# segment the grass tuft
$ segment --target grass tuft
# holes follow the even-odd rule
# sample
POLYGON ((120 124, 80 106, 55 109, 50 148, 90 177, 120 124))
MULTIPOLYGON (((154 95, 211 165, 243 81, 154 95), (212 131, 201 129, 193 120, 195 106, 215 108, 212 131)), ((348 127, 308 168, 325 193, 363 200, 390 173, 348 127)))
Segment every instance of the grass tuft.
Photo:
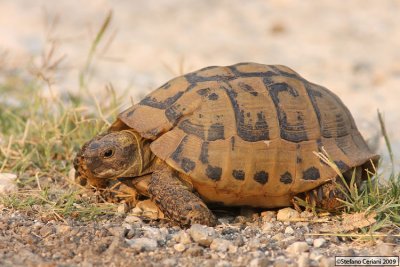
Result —
MULTIPOLYGON (((32 65, 26 70, 4 69, 1 74, 0 81, 0 173, 15 173, 18 177, 17 182, 19 189, 18 193, 0 196, 0 203, 5 207, 22 210, 29 210, 39 214, 43 212, 52 214, 59 219, 69 216, 78 217, 82 219, 92 219, 99 215, 110 211, 111 204, 98 204, 97 200, 91 196, 81 197, 88 194, 75 184, 70 174, 73 159, 83 143, 108 127, 110 121, 114 121, 122 99, 116 93, 111 84, 105 87, 106 95, 94 97, 87 88, 76 93, 54 91, 52 87, 56 72, 60 70, 59 65, 65 56, 58 57, 55 44, 52 39, 48 47, 49 51, 43 53, 40 63, 36 66, 32 65)), ((87 63, 82 73, 86 86, 87 79, 96 49, 110 24, 112 16, 110 12, 107 16, 94 40, 89 52, 87 63)))

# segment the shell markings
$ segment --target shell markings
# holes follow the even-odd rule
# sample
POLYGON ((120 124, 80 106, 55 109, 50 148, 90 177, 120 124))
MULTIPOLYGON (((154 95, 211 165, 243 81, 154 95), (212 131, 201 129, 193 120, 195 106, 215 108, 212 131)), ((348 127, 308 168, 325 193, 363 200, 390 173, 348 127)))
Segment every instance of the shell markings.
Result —
POLYGON ((182 91, 180 91, 173 96, 168 98, 163 101, 159 101, 155 98, 150 96, 145 97, 139 104, 148 106, 159 109, 165 109, 170 106, 174 103, 182 96, 184 92, 182 91))
POLYGON ((280 183, 281 182, 285 184, 289 184, 292 183, 293 179, 292 180, 292 176, 289 172, 285 172, 285 173, 281 175, 280 179, 280 183))
POLYGON ((267 121, 266 123, 265 117, 261 110, 257 115, 258 119, 255 125, 250 124, 245 122, 245 111, 240 108, 237 98, 238 94, 232 87, 223 86, 222 89, 224 89, 229 98, 234 112, 236 124, 237 134, 244 140, 250 142, 254 142, 264 140, 269 140, 269 131, 267 121))
POLYGON ((213 141, 221 139, 224 139, 224 125, 220 123, 215 123, 211 125, 210 126, 208 130, 208 134, 207 139, 209 141, 213 141))
POLYGON ((234 169, 232 172, 232 176, 237 180, 244 180, 245 178, 245 172, 242 170, 238 170, 234 169))
POLYGON ((295 122, 290 122, 284 109, 280 102, 281 101, 280 96, 281 93, 286 93, 285 96, 295 98, 299 96, 299 94, 296 89, 290 86, 286 83, 278 83, 268 84, 269 81, 266 81, 266 86, 269 90, 269 92, 277 110, 278 120, 279 121, 281 138, 288 141, 295 142, 300 142, 308 140, 307 133, 304 124, 304 115, 299 111, 297 111, 297 117, 295 122))
POLYGON ((319 170, 315 167, 311 167, 304 171, 303 172, 303 179, 306 180, 316 180, 320 178, 320 174, 319 170))
POLYGON ((222 172, 222 168, 220 167, 216 167, 209 165, 208 164, 206 171, 206 175, 211 179, 215 181, 217 181, 221 179, 222 172))
POLYGON ((260 172, 256 172, 254 176, 254 180, 259 183, 264 185, 265 184, 268 182, 268 173, 267 173, 264 171, 258 171, 260 172))
POLYGON ((199 158, 200 161, 205 164, 209 163, 208 158, 208 147, 209 143, 207 142, 203 142, 201 148, 201 152, 199 158))
POLYGON ((196 164, 191 160, 189 158, 183 157, 181 155, 183 151, 183 147, 184 147, 188 140, 188 136, 185 136, 174 152, 172 153, 171 157, 175 162, 179 164, 182 169, 187 173, 191 171, 195 168, 196 164))

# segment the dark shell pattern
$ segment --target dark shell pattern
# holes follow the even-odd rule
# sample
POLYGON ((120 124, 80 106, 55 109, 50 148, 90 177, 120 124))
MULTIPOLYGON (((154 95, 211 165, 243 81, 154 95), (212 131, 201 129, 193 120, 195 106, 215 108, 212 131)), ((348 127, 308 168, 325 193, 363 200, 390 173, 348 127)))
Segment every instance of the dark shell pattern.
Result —
POLYGON ((222 202, 228 205, 277 206, 287 205, 290 198, 297 193, 308 191, 336 177, 334 170, 319 159, 314 152, 320 152, 323 146, 342 172, 354 167, 368 163, 371 159, 376 161, 379 157, 371 153, 359 132, 349 111, 339 98, 326 88, 309 82, 288 67, 277 65, 267 65, 252 63, 241 63, 227 67, 211 66, 173 79, 145 97, 142 101, 120 114, 119 119, 144 137, 152 140, 151 149, 156 155, 178 171, 188 176, 196 189, 205 200, 222 202))

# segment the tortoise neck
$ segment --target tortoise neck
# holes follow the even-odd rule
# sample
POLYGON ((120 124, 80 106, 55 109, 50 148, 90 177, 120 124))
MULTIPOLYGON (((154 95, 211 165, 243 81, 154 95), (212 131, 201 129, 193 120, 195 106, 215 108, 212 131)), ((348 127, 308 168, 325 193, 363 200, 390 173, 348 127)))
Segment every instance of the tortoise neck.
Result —
POLYGON ((137 154, 135 160, 133 164, 129 170, 127 170, 126 174, 132 177, 136 177, 141 176, 152 173, 155 167, 156 163, 156 156, 152 152, 150 148, 151 140, 143 138, 136 132, 132 130, 122 130, 122 132, 128 132, 132 137, 132 142, 136 143, 137 150, 137 154))

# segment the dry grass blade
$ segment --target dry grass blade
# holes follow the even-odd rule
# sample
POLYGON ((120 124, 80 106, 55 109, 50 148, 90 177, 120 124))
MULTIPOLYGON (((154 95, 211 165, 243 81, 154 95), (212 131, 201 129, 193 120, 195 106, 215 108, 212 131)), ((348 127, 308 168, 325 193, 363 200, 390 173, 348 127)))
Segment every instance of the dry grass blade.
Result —
POLYGON ((395 171, 394 155, 392 149, 390 141, 387 133, 386 128, 383 117, 379 110, 377 112, 380 125, 382 134, 385 140, 385 141, 389 155, 391 161, 392 171, 392 175, 394 175, 395 171))
POLYGON ((366 227, 370 226, 376 223, 376 213, 374 212, 368 214, 365 212, 360 212, 358 213, 354 213, 350 214, 344 213, 341 217, 342 221, 333 221, 329 223, 326 227, 323 227, 319 230, 322 232, 331 232, 339 233, 348 232, 360 229, 366 227))
POLYGON ((0 169, 0 173, 2 173, 4 170, 7 164, 8 160, 10 156, 11 148, 11 146, 13 142, 13 137, 12 134, 9 138, 8 146, 7 147, 5 151, 1 150, 0 151, 1 152, 4 154, 4 160, 0 169))
POLYGON ((400 237, 400 235, 394 234, 395 235, 389 234, 365 234, 347 233, 305 233, 306 236, 331 236, 344 237, 363 238, 368 238, 391 237, 400 237))
POLYGON ((105 34, 105 33, 109 27, 112 19, 112 11, 110 10, 107 15, 102 24, 93 41, 89 50, 85 65, 79 76, 79 80, 81 89, 86 89, 87 83, 87 76, 89 72, 93 59, 94 56, 98 46, 105 34))

